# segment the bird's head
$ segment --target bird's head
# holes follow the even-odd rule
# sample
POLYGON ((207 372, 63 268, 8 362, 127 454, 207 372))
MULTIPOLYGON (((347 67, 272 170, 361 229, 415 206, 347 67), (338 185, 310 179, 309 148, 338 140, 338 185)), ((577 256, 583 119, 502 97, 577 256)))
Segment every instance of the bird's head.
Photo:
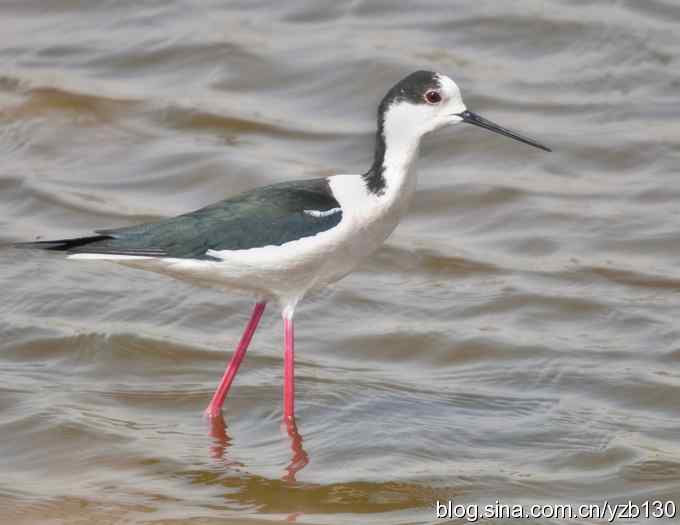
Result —
POLYGON ((533 140, 498 125, 468 110, 463 101, 459 88, 453 80, 443 74, 427 71, 417 71, 404 78, 390 89, 380 104, 378 114, 381 128, 387 142, 391 136, 396 140, 401 137, 407 140, 418 140, 426 134, 446 126, 462 123, 472 124, 550 152, 547 147, 533 140))

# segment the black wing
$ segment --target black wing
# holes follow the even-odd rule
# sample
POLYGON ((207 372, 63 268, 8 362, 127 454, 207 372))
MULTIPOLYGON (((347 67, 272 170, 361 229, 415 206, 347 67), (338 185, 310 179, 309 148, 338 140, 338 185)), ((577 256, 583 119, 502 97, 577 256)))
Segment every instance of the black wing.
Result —
POLYGON ((98 235, 73 239, 24 243, 17 246, 67 251, 71 253, 89 253, 186 258, 213 259, 205 253, 209 250, 242 250, 271 245, 280 245, 304 237, 312 236, 336 226, 342 218, 342 211, 325 178, 276 184, 249 191, 190 213, 158 222, 116 229, 97 230, 98 235), (325 212, 338 209, 332 214, 314 214, 307 211, 325 212))

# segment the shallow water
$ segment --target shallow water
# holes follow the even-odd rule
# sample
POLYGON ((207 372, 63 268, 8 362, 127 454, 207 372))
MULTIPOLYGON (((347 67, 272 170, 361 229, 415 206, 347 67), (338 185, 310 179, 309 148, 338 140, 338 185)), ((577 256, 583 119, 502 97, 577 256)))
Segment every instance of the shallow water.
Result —
POLYGON ((286 6, 281 2, 100 2, 6 0, 0 4, 0 218, 3 241, 69 236, 181 213, 261 184, 366 169, 371 161, 375 105, 390 85, 413 69, 437 69, 457 79, 471 109, 553 146, 549 155, 479 129, 446 130, 424 142, 418 191, 409 216, 380 252, 349 277, 309 299, 298 309, 298 429, 281 427, 282 342, 277 311, 269 309, 228 400, 224 426, 210 427, 200 416, 247 319, 251 301, 111 264, 67 261, 59 255, 0 249, 0 519, 14 523, 232 523, 405 524, 434 522, 434 502, 579 503, 672 500, 680 506, 680 323, 680 227, 678 29, 680 10, 672 0, 457 2, 449 8, 432 2, 311 2, 286 6))

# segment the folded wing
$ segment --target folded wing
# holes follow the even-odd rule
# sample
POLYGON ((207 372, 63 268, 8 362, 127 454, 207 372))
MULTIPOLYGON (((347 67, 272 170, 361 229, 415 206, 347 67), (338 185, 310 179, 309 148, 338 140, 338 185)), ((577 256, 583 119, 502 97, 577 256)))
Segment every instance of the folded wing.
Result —
POLYGON ((73 239, 24 243, 18 246, 66 251, 71 254, 81 253, 203 259, 214 259, 207 254, 208 250, 222 251, 243 250, 272 245, 281 245, 300 238, 312 236, 335 227, 342 219, 342 212, 328 185, 327 178, 317 179, 276 184, 256 189, 192 212, 158 222, 116 229, 98 230, 96 235, 73 239))

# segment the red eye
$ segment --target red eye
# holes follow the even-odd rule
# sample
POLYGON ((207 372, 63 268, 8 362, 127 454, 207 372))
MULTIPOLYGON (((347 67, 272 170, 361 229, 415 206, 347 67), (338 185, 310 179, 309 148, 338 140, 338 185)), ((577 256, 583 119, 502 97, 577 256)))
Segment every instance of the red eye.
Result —
POLYGON ((430 90, 425 93, 424 97, 427 103, 431 104, 435 104, 441 101, 441 97, 440 93, 434 90, 430 90))

